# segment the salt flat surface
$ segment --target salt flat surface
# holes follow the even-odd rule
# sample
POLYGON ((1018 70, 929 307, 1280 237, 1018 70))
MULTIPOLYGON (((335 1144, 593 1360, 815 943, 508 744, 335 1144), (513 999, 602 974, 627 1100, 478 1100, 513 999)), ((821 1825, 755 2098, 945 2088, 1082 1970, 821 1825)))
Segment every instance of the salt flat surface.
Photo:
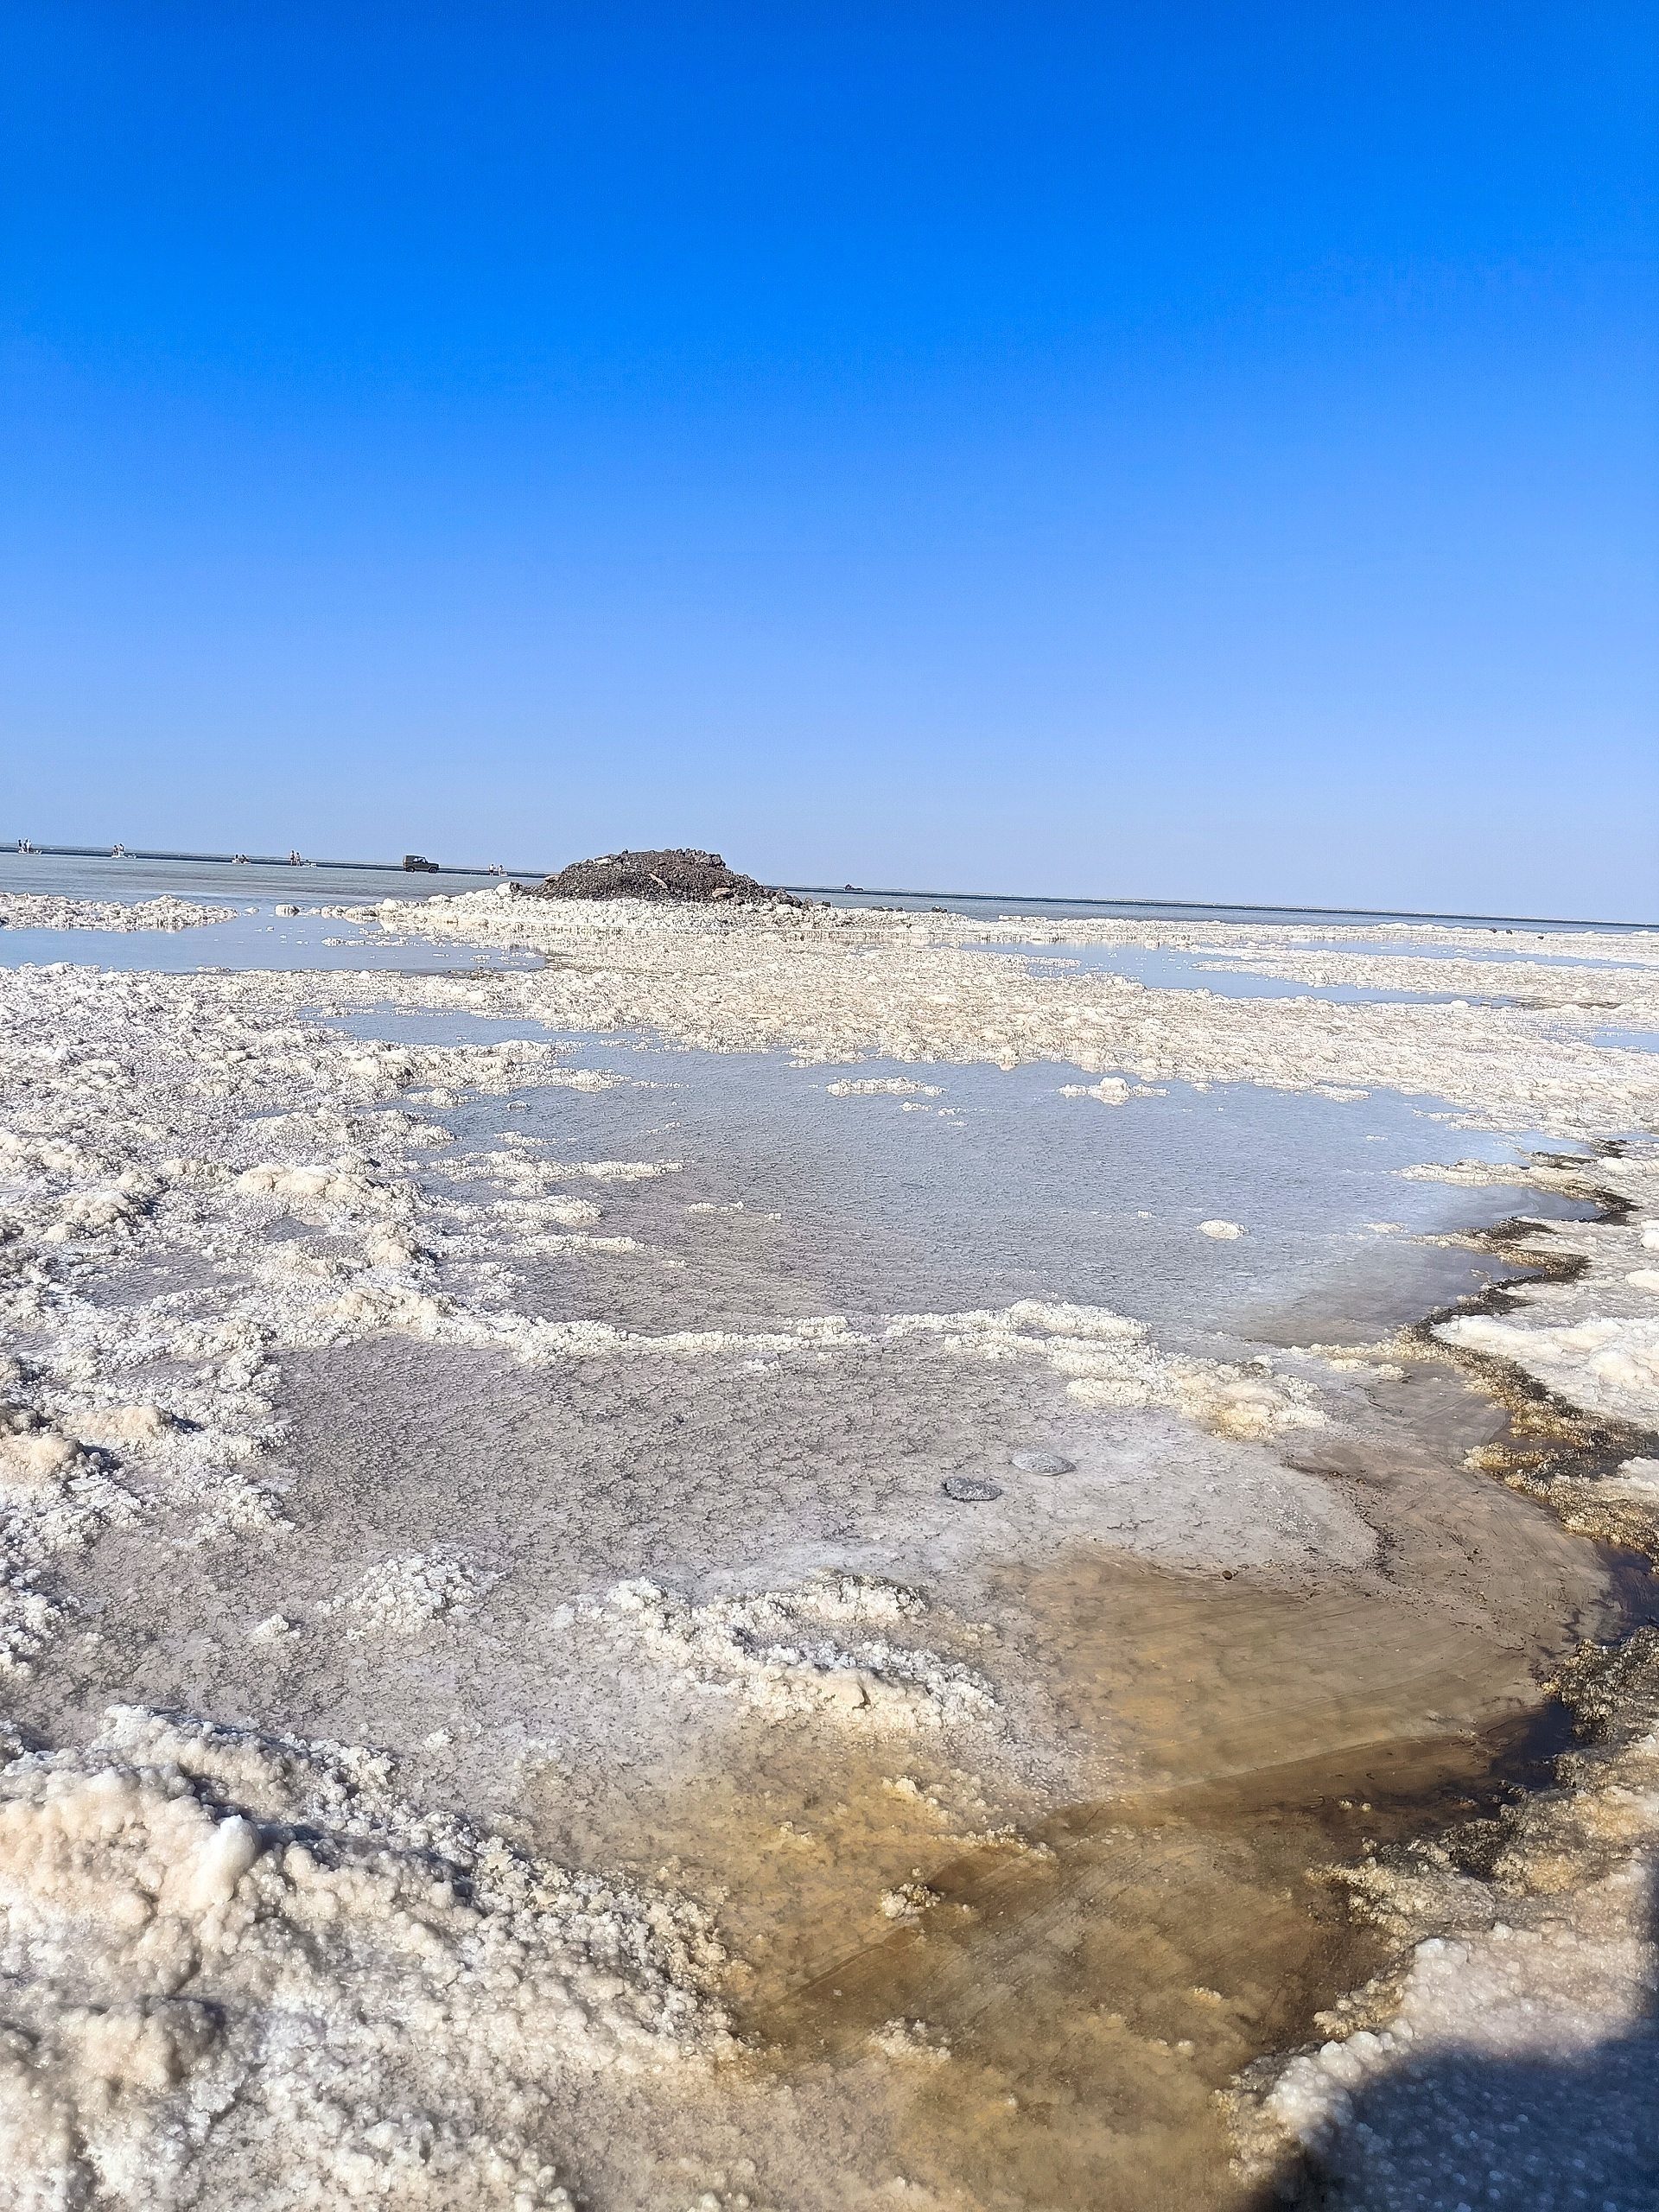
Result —
MULTIPOLYGON (((52 917, 79 957, 0 968, 1 1657, 19 1751, 0 1782, 0 1878, 15 2037, 0 2081, 22 2202, 398 2202, 509 2206, 891 2202, 916 2078, 963 2080, 970 2062, 918 2017, 878 2018, 855 2067, 794 2086, 759 2078, 733 2037, 732 2003, 764 1965, 742 1898, 628 1853, 728 1775, 751 1775, 750 1805, 802 1770, 870 1774, 906 1834, 990 1834, 1133 1784, 1146 1738, 1071 1673, 1032 1594, 1106 1561, 1386 1620, 1402 1648, 1463 1655, 1402 1688, 1391 1726, 1426 1734, 1519 1710, 1600 1602, 1602 1568, 1550 1516, 1588 1528, 1599 1482, 1629 1541, 1646 1522, 1659 1275, 1656 1062, 1584 1029, 1659 963, 1645 938, 1581 939, 1581 963, 1484 960, 1477 932, 1399 932, 1228 929, 1228 951, 1294 989, 1264 1000, 1009 957, 971 916, 564 909, 497 894, 118 931, 92 911, 52 917), (1433 1450, 1444 1357, 1479 1378, 1526 1377, 1624 1441, 1546 1507, 1433 1450), (1394 1330, 1516 1272, 1511 1246, 1464 1236, 1521 1212, 1568 1272, 1401 1339, 1394 1330), (243 964, 199 974, 168 963, 237 930, 243 964)), ((1456 2066, 1489 2068, 1467 2101, 1507 2126, 1491 2067, 1594 2064, 1597 2186, 1632 2203, 1630 2095, 1652 1989, 1643 1871, 1659 1821, 1637 1686, 1491 1868, 1376 1859, 1354 1882, 1402 1963, 1238 2093, 1244 2135, 1269 2162, 1300 2142, 1360 2205, 1424 2202, 1423 2129, 1457 2133, 1456 2066)), ((860 1911, 900 1930, 932 1925, 927 1874, 872 1862, 860 1911)), ((1488 2202, 1544 2203, 1566 2152, 1546 2132, 1488 2202)), ((1031 928, 1027 944, 1145 950, 1138 923, 1031 928)), ((1212 957, 1223 925, 1157 933, 1183 959, 1212 957)), ((791 1816, 765 1848, 816 1849, 791 1816)))
POLYGON ((238 909, 151 901, 85 907, 72 926, 48 925, 46 916, 62 913, 71 901, 0 899, 8 925, 0 928, 0 966, 16 968, 65 964, 188 975, 203 969, 439 972, 539 965, 537 957, 489 948, 460 948, 378 932, 366 943, 356 930, 343 934, 338 917, 322 914, 315 906, 285 914, 277 901, 238 909))

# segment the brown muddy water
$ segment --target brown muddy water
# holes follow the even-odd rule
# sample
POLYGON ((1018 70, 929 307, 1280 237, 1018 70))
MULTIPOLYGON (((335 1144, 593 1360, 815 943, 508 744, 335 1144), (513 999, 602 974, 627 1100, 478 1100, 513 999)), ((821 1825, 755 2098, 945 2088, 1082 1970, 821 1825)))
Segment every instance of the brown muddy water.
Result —
POLYGON ((910 2201, 1003 2212, 1193 2212, 1269 2202, 1234 2172, 1222 2089, 1254 2057, 1310 2039, 1315 2014, 1382 1966, 1382 1939, 1350 1919, 1329 1872, 1376 1845, 1432 1834, 1542 1780, 1566 1734, 1538 1680, 1581 1634, 1611 1632, 1645 1585, 1635 1565, 1567 1536, 1542 1509, 1462 1468, 1462 1450, 1501 1428, 1503 1414, 1441 1370, 1417 1373, 1413 1411, 1327 1469, 1389 1529, 1376 1569, 1306 1584, 1154 1568, 1093 1545, 1034 1570, 1007 1561, 994 1579, 997 1598, 1027 1623, 1059 1736, 1120 1747, 1122 1786, 1000 1827, 982 1777, 928 1764, 916 1745, 825 1744, 820 1732, 734 1729, 718 1764, 627 1810, 627 1829, 559 1839, 629 1859, 714 1903, 736 1961, 731 1989, 747 2073, 786 2088, 813 2118, 829 2169, 904 2182, 910 2201))

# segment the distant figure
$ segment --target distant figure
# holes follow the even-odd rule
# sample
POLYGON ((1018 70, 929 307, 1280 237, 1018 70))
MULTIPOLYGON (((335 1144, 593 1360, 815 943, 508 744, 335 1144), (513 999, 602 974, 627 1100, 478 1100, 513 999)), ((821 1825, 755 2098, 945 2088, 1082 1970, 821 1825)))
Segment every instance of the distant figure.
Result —
POLYGON ((249 864, 245 855, 238 853, 232 855, 232 864, 249 864))
POLYGON ((302 867, 305 863, 301 854, 296 849, 291 849, 288 858, 288 864, 302 867))
POLYGON ((127 849, 118 842, 112 845, 111 857, 116 858, 127 856, 127 849))
POLYGON ((439 864, 418 855, 405 855, 403 859, 402 865, 404 871, 435 873, 440 872, 439 864))

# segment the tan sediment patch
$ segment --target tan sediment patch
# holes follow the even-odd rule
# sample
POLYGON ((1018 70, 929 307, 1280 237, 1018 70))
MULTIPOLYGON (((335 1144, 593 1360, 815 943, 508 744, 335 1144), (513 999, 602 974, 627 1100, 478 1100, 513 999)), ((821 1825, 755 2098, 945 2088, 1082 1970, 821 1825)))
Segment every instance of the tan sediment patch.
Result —
POLYGON ((543 1842, 566 1855, 620 1859, 712 1907, 734 1962, 724 1991, 754 2068, 807 2096, 847 2171, 902 2172, 926 2202, 992 2208, 1244 2206, 1218 2091, 1247 2063, 1305 2034, 1314 2012, 1376 1969, 1387 1948, 1376 1931, 1355 1926, 1311 1870, 1474 1809, 1504 1730, 1472 1725, 1514 1705, 1514 1657, 1482 1666, 1475 1631, 1423 1624, 1421 1608, 1344 1592, 1311 1594, 1160 1572, 1091 1549, 1035 1577, 1008 1568, 1061 1729, 1119 1745, 1124 1787, 1106 1797, 1046 1811, 987 1763, 965 1772, 963 1747, 742 1720, 702 1771, 625 1787, 569 1831, 559 1791, 547 1791, 543 1842))
POLYGON ((788 2078, 835 2074, 848 2101, 862 2097, 874 2048, 887 2055, 895 2163, 946 2201, 983 2207, 1236 2208, 1254 2201, 1254 2187, 1235 2173, 1220 2089, 1253 2056, 1301 2032, 1311 2013, 1382 1956, 1375 1933, 1354 1927, 1306 1873, 1367 1830, 1413 1830, 1484 1773, 1491 1747, 1445 1738, 1308 1760, 1218 1783, 1072 1807, 1025 1832, 1022 1849, 976 1847, 925 1873, 926 1910, 830 1963, 778 2003, 739 2005, 739 2025, 760 2040, 770 2064, 788 2078), (892 2023, 905 2022, 922 2050, 894 2050, 892 2023), (941 2051, 949 2063, 915 2063, 941 2051))

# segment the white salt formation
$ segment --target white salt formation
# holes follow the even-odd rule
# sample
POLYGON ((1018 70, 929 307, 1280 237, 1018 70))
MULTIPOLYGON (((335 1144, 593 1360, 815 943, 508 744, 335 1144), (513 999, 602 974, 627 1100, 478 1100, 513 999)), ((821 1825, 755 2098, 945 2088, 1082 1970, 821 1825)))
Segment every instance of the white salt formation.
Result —
POLYGON ((48 895, 0 891, 0 927, 58 930, 88 929, 128 932, 156 930, 170 931, 235 919, 235 909, 194 904, 167 894, 138 901, 88 901, 48 895))
POLYGON ((842 1079, 825 1087, 831 1096, 917 1095, 934 1097, 942 1095, 941 1087, 924 1084, 906 1078, 871 1078, 868 1079, 842 1079))
POLYGON ((479 1585, 479 1574, 466 1560, 438 1553, 391 1560, 373 1567, 340 1604, 358 1619, 346 1634, 354 1637, 373 1633, 411 1637, 440 1618, 459 1622, 468 1618, 479 1585))
POLYGON ((668 1668, 680 1682, 700 1693, 735 1696, 771 1719, 822 1713, 850 1725, 887 1732, 985 1718, 995 1709, 989 1687, 967 1667, 871 1630, 904 1630, 918 1623, 928 1609, 918 1593, 858 1576, 817 1579, 798 1589, 693 1605, 645 1580, 620 1585, 588 1618, 607 1621, 631 1643, 668 1668))
MULTIPOLYGON (((669 907, 623 899, 598 905, 500 899, 486 893, 342 912, 411 936, 556 954, 560 966, 504 980, 504 1000, 559 1028, 650 1030, 708 1050, 787 1049, 805 1060, 983 1060, 1007 1067, 1051 1058, 1130 1084, 1246 1082, 1356 1100, 1379 1088, 1452 1101, 1471 1126, 1589 1137, 1643 1126, 1659 1117, 1659 1061, 1652 1053, 1592 1041, 1595 1029, 1641 1027, 1659 958, 1659 932, 1537 938, 1407 925, 1325 931, 1277 925, 1166 925, 1014 917, 995 925, 956 915, 871 910, 669 907), (1582 1003, 1569 966, 1530 963, 1524 1003, 1339 1003, 1312 997, 1234 999, 1193 989, 1154 989, 1109 971, 1044 973, 1024 960, 971 950, 987 941, 1211 950, 1220 942, 1269 953, 1325 938, 1391 948, 1346 956, 1364 988, 1392 988, 1394 961, 1424 941, 1473 953, 1562 948, 1630 979, 1628 1005, 1582 1003)), ((1508 997, 1506 958, 1488 957, 1484 999, 1508 997)))
POLYGON ((688 1905, 526 1858, 460 1821, 418 1816, 390 1789, 385 1761, 334 1745, 272 1741, 124 1709, 86 1750, 19 1758, 0 1774, 0 1897, 8 2031, 0 2056, 0 2128, 6 2144, 5 2201, 23 2209, 86 2203, 157 2208, 211 2202, 248 2209, 382 2201, 438 2208, 564 2209, 572 2203, 550 2156, 564 2107, 603 2074, 638 2073, 721 2050, 724 2027, 709 2001, 722 1956, 702 1916, 688 1905))
MULTIPOLYGON (((1436 1332, 1446 1344, 1509 1362, 1555 1394, 1588 1412, 1647 1427, 1659 1427, 1659 1316, 1639 1262, 1659 1239, 1651 1214, 1659 1209, 1659 1154, 1649 1147, 1583 1161, 1541 1161, 1508 1173, 1510 1179, 1568 1192, 1594 1185, 1631 1208, 1622 1222, 1534 1224, 1532 1246, 1552 1259, 1577 1261, 1582 1270, 1569 1279, 1530 1287, 1519 1310, 1507 1314, 1474 1314, 1444 1324, 1436 1332)), ((1464 1163, 1441 1173, 1471 1181, 1480 1164, 1464 1163)))

